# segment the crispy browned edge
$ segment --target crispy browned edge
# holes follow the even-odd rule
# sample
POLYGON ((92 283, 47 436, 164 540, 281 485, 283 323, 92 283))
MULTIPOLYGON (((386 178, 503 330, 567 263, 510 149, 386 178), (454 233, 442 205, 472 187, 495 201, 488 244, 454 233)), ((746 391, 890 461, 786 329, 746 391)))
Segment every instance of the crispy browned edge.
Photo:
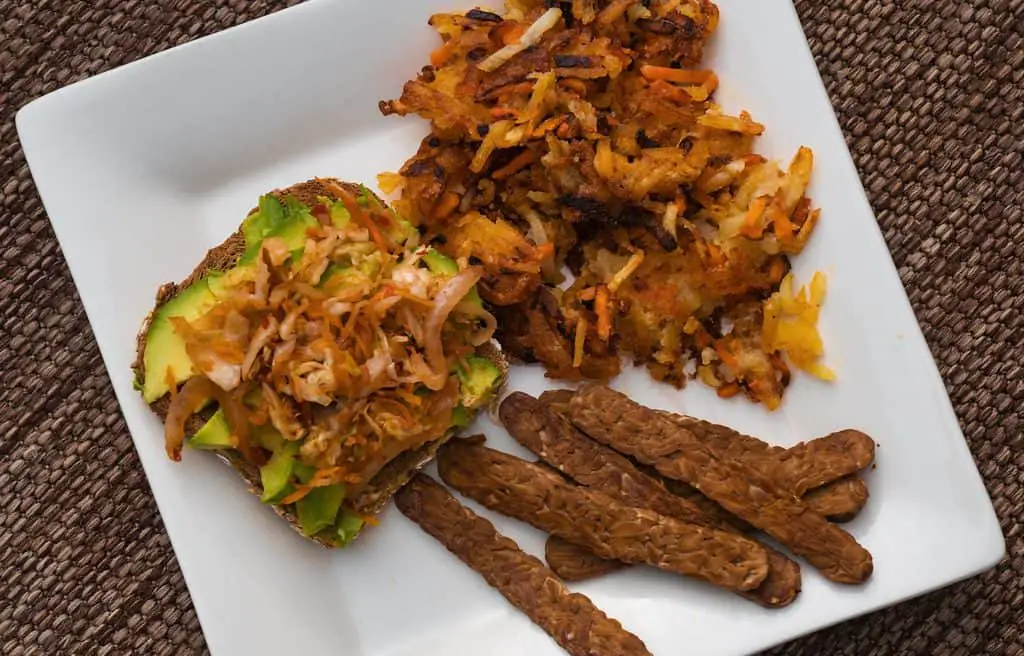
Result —
MULTIPOLYGON (((456 431, 449 431, 440 439, 399 455, 382 469, 353 503, 346 502, 347 506, 367 515, 376 514, 384 507, 393 494, 410 480, 415 473, 434 458, 442 444, 454 435, 456 431)), ((212 271, 224 270, 234 266, 245 250, 244 239, 240 228, 219 245, 209 250, 198 266, 181 283, 167 283, 158 290, 153 308, 144 320, 136 342, 136 356, 131 368, 139 381, 144 377, 144 356, 145 341, 155 312, 179 292, 212 271)), ((270 195, 282 201, 288 195, 308 206, 315 204, 318 196, 336 198, 328 189, 327 184, 336 184, 356 196, 371 191, 362 185, 329 178, 316 178, 285 188, 272 191, 270 195)), ((259 470, 230 450, 212 451, 238 472, 253 495, 263 496, 259 470)), ((320 535, 304 536, 294 512, 276 505, 271 505, 275 512, 284 519, 301 535, 329 548, 335 547, 320 535)), ((508 364, 502 352, 491 342, 480 349, 480 354, 494 362, 507 378, 508 364)), ((186 427, 186 434, 194 434, 212 415, 208 411, 192 416, 186 427)), ((169 406, 169 397, 165 396, 150 404, 151 410, 164 422, 169 406)), ((372 195, 381 205, 387 206, 376 194, 372 195)), ((248 215, 258 211, 255 206, 248 215)))

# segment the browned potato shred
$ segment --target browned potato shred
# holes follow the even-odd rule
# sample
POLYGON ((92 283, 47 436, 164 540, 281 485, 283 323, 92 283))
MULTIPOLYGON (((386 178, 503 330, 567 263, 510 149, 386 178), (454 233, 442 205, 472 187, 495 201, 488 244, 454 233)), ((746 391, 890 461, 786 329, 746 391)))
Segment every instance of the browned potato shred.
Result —
POLYGON ((766 129, 747 112, 728 115, 713 100, 720 78, 702 65, 704 47, 718 26, 719 10, 710 0, 578 0, 556 3, 533 0, 508 0, 503 16, 477 9, 463 14, 437 14, 429 20, 443 40, 417 78, 406 83, 400 98, 379 105, 386 116, 415 114, 430 121, 431 133, 399 172, 381 175, 381 187, 399 194, 395 207, 453 256, 484 264, 484 299, 498 308, 502 344, 520 359, 543 362, 551 377, 605 379, 619 373, 621 353, 647 366, 654 378, 680 386, 695 376, 725 397, 742 393, 772 409, 779 405, 790 378, 789 362, 824 379, 832 373, 818 361, 822 348, 815 329, 820 293, 810 312, 806 294, 772 304, 770 331, 765 328, 765 304, 789 273, 789 256, 802 252, 819 217, 805 193, 813 164, 812 150, 802 146, 786 169, 754 152, 754 139, 766 129), (560 289, 566 265, 576 278, 568 288, 560 289))

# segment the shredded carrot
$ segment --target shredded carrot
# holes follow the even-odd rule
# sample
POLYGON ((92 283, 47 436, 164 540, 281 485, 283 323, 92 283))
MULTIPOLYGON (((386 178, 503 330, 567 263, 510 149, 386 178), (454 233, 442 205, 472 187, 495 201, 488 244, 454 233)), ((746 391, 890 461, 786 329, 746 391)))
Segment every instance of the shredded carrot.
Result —
POLYGON ((590 301, 595 299, 596 291, 596 287, 587 287, 580 291, 578 298, 582 301, 590 301))
POLYGON ((612 326, 612 322, 610 302, 610 294, 606 286, 602 285, 597 287, 595 298, 595 304, 594 308, 597 315, 597 322, 596 326, 598 335, 601 340, 607 342, 610 337, 612 326))
POLYGON ((460 201, 459 196, 453 192, 447 191, 438 202, 433 213, 434 218, 439 219, 443 219, 451 215, 458 206, 460 201))
POLYGON ((739 231, 741 235, 753 239, 759 239, 763 236, 764 226, 760 220, 767 206, 767 197, 762 196, 755 199, 749 207, 745 217, 744 222, 739 231))
POLYGON ((645 78, 652 81, 659 80, 683 84, 703 84, 714 76, 713 71, 679 69, 645 64, 641 66, 640 71, 641 75, 645 78))
POLYGON ((714 341, 714 349, 722 361, 727 365, 736 369, 738 369, 739 362, 737 357, 733 353, 728 342, 721 340, 714 341))
POLYGON ((503 167, 493 172, 491 176, 493 179, 502 180, 510 176, 534 162, 537 157, 536 152, 529 150, 525 150, 514 158, 507 164, 503 167))
POLYGON ((505 107, 494 107, 489 110, 492 117, 497 120, 506 119, 513 119, 518 118, 519 112, 513 108, 505 107))
POLYGON ((364 523, 372 527, 377 527, 380 523, 379 519, 373 516, 369 515, 361 515, 360 519, 361 518, 364 523))
POLYGON ((596 20, 601 25, 610 25, 623 16, 631 5, 634 4, 634 0, 613 0, 603 9, 602 9, 596 20))
POLYGON ((585 318, 580 318, 577 323, 574 339, 574 353, 572 366, 575 368, 581 367, 583 360, 586 334, 588 329, 588 324, 585 318))
POLYGON ((497 35, 501 40, 504 45, 510 45, 518 42, 526 30, 526 26, 520 23, 505 23, 496 30, 497 35))
POLYGON ((296 502, 306 497, 313 488, 305 485, 300 485, 295 490, 295 491, 283 498, 277 505, 288 505, 296 502))
POLYGON ((535 138, 543 137, 546 133, 556 129, 565 120, 565 116, 558 116, 556 117, 550 118, 544 121, 533 131, 532 136, 535 138))
POLYGON ((731 382, 723 385, 716 390, 716 394, 721 398, 731 398, 737 395, 741 390, 740 386, 735 382, 731 382))
POLYGON ((552 258, 555 252, 554 246, 551 242, 539 245, 538 245, 535 250, 539 261, 543 261, 552 258))
POLYGON ((327 189, 341 199, 350 216, 368 229, 374 242, 382 252, 386 253, 389 251, 387 242, 377 226, 373 221, 362 209, 358 204, 353 196, 340 186, 335 183, 327 181, 325 185, 327 189))
POLYGON ((771 262, 769 270, 769 276, 773 284, 776 284, 780 282, 786 273, 786 269, 785 260, 781 257, 776 257, 771 262))
POLYGON ((453 39, 446 42, 431 53, 430 58, 431 65, 436 68, 440 68, 449 61, 455 50, 455 40, 453 39))
POLYGON ((772 205, 774 231, 777 237, 783 244, 787 244, 793 240, 794 234, 794 227, 792 223, 782 207, 781 192, 778 193, 772 205))

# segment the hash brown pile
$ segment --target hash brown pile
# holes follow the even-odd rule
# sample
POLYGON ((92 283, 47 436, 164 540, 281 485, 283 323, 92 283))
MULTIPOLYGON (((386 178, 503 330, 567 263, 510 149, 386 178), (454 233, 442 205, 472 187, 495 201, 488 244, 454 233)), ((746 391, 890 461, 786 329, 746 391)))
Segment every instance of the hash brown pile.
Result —
POLYGON ((793 365, 826 380, 833 375, 820 361, 823 349, 815 326, 826 283, 819 275, 806 290, 794 290, 789 258, 804 249, 820 216, 805 193, 814 161, 810 148, 800 148, 786 169, 755 152, 754 143, 765 128, 745 112, 728 116, 713 101, 719 78, 702 67, 704 47, 718 26, 718 8, 708 0, 575 0, 571 2, 508 0, 504 15, 482 10, 434 15, 430 21, 443 40, 417 78, 406 83, 400 98, 380 103, 384 115, 418 115, 430 121, 431 133, 398 173, 380 175, 385 193, 400 192, 395 207, 452 256, 482 263, 487 271, 480 291, 498 316, 502 346, 522 360, 543 362, 552 378, 607 379, 619 372, 622 353, 648 368, 655 378, 680 386, 695 376, 726 397, 742 393, 774 410, 780 403, 793 365), (565 269, 575 278, 567 287, 565 269))

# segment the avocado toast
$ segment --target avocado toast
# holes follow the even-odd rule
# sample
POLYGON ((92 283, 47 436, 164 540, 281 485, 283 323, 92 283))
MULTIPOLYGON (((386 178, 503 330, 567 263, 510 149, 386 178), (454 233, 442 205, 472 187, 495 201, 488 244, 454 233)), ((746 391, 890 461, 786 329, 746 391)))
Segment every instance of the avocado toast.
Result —
POLYGON ((368 524, 389 498, 495 395, 507 376, 507 365, 491 339, 495 325, 475 289, 482 271, 419 244, 419 233, 366 188, 330 179, 316 179, 263 195, 235 234, 211 251, 182 283, 163 285, 139 334, 134 368, 137 390, 164 423, 168 457, 179 461, 183 445, 214 452, 230 463, 259 497, 305 535, 326 546, 344 547, 368 524))

